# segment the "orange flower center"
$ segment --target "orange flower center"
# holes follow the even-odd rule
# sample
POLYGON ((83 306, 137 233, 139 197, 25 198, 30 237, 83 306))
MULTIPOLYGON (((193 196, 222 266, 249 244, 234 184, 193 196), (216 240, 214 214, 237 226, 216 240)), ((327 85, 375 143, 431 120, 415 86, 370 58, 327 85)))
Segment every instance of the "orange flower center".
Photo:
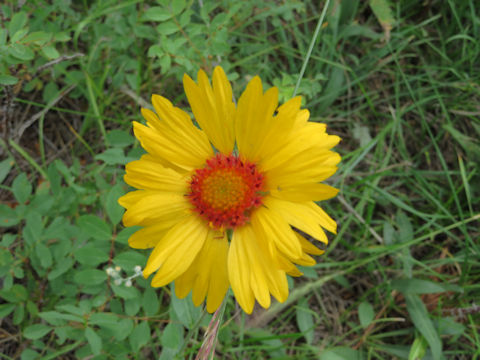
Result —
POLYGON ((232 155, 227 156, 218 154, 207 161, 205 167, 195 170, 190 182, 190 192, 187 196, 194 207, 195 211, 208 221, 210 226, 218 230, 231 229, 243 225, 248 221, 252 210, 261 205, 263 182, 263 176, 256 168, 255 164, 240 159, 232 155))

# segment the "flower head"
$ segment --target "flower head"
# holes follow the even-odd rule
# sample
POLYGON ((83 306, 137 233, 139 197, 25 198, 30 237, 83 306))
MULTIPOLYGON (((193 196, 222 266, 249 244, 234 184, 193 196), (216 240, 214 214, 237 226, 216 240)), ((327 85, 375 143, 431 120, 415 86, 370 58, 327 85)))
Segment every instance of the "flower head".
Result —
POLYGON ((174 281, 177 297, 185 297, 191 290, 195 306, 206 300, 207 311, 212 312, 218 309, 230 285, 238 302, 245 312, 251 313, 256 299, 265 308, 270 305, 272 295, 279 301, 284 302, 288 295, 286 274, 298 277, 302 274, 295 265, 315 265, 315 260, 310 256, 324 253, 293 229, 298 229, 324 243, 328 241, 323 229, 336 233, 336 223, 314 202, 334 197, 338 191, 322 182, 336 172, 340 156, 331 150, 340 140, 338 136, 328 135, 324 124, 308 122, 309 111, 300 108, 301 98, 296 97, 278 107, 278 90, 274 87, 264 92, 260 78, 253 77, 235 106, 230 83, 221 67, 215 67, 211 84, 203 70, 198 73, 197 84, 185 74, 184 88, 198 127, 194 125, 189 115, 162 96, 153 95, 152 100, 155 111, 141 109, 147 125, 134 122, 134 133, 148 154, 126 165, 125 182, 138 189, 119 198, 119 203, 127 209, 123 218, 125 226, 138 225, 144 227, 130 236, 129 245, 135 248, 154 248, 143 271, 145 278, 155 273, 151 286, 164 286, 174 281))

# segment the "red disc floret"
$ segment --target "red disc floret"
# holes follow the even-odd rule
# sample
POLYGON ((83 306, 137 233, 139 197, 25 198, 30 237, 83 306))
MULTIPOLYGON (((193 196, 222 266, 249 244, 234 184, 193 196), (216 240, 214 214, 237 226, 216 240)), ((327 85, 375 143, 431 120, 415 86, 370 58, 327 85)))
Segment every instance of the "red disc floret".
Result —
POLYGON ((206 161, 206 165, 200 169, 196 169, 190 180, 190 191, 187 195, 195 210, 201 216, 208 221, 209 225, 218 230, 231 229, 243 225, 248 221, 252 210, 261 205, 264 177, 257 169, 255 164, 241 159, 233 155, 218 154, 212 158, 206 161))

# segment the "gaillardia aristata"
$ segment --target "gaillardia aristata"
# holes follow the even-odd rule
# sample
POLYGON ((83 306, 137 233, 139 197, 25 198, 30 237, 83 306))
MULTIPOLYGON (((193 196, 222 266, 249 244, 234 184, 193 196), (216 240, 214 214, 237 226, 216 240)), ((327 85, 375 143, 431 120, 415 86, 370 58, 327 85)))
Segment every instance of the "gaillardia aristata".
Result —
POLYGON ((122 220, 125 226, 142 226, 129 239, 130 246, 138 249, 154 248, 142 273, 146 278, 156 271, 151 283, 155 288, 174 282, 176 295, 182 299, 192 291, 193 303, 198 306, 206 299, 207 312, 213 312, 220 306, 230 285, 238 302, 246 313, 251 313, 256 299, 263 308, 269 308, 272 294, 281 303, 288 297, 287 275, 302 276, 296 265, 310 266, 316 263, 310 255, 319 255, 323 252, 298 233, 295 228, 324 243, 328 241, 324 229, 336 233, 336 223, 314 202, 332 198, 338 190, 321 182, 335 173, 341 156, 331 150, 341 138, 326 134, 326 124, 309 122, 309 111, 301 108, 301 97, 295 97, 278 107, 278 89, 273 87, 264 92, 258 75, 251 80, 235 105, 231 86, 222 68, 215 67, 211 83, 203 70, 199 71, 196 84, 187 74, 182 81, 198 128, 192 121, 189 115, 162 96, 152 95, 154 111, 141 109, 147 125, 134 122, 134 134, 148 154, 126 165, 125 182, 138 189, 121 197, 118 202, 127 209, 122 220))

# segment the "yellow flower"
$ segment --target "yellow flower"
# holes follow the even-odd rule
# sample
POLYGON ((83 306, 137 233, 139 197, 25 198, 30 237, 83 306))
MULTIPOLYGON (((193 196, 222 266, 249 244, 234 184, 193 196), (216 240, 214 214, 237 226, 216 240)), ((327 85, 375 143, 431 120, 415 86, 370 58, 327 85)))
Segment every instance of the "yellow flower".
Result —
POLYGON ((139 225, 143 227, 130 237, 129 243, 132 248, 154 248, 143 272, 145 278, 156 272, 151 283, 155 288, 174 282, 177 296, 183 299, 191 290, 196 307, 206 299, 207 312, 218 309, 230 285, 236 299, 246 313, 251 313, 256 299, 263 308, 269 308, 272 294, 281 303, 288 297, 287 274, 294 276, 302 275, 295 265, 310 266, 316 263, 311 256, 324 253, 292 228, 298 229, 327 244, 327 238, 323 229, 336 233, 336 223, 314 202, 334 197, 338 190, 321 182, 335 173, 341 156, 329 150, 339 142, 340 137, 326 134, 326 124, 308 122, 309 110, 300 109, 301 97, 296 97, 278 107, 278 89, 274 87, 264 92, 258 75, 251 80, 235 105, 231 86, 222 68, 215 67, 211 84, 205 72, 200 70, 196 83, 186 74, 183 80, 185 91, 198 127, 194 125, 188 113, 172 105, 170 101, 159 95, 151 96, 155 112, 142 108, 147 126, 134 121, 134 133, 148 154, 126 165, 125 182, 138 189, 120 198, 119 202, 126 210, 123 220, 125 226, 139 225))

